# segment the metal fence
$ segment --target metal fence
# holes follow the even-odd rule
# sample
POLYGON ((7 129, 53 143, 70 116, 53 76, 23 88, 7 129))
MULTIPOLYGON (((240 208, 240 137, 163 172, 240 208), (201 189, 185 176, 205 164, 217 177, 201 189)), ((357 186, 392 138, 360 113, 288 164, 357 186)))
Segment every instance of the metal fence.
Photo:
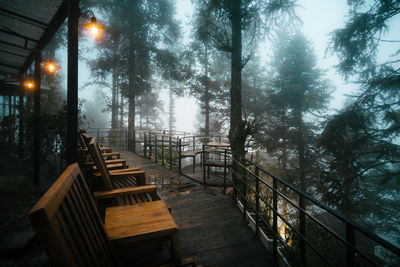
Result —
POLYGON ((119 129, 107 128, 100 128, 90 129, 90 128, 85 131, 91 136, 96 138, 97 142, 104 145, 104 146, 108 146, 118 148, 127 149, 128 137, 127 129, 123 128, 119 129))
POLYGON ((272 252, 275 260, 284 259, 287 264, 294 266, 397 266, 400 262, 400 249, 344 217, 337 212, 283 180, 273 175, 258 165, 246 159, 239 162, 231 157, 237 167, 233 170, 233 182, 235 200, 239 203, 242 208, 243 216, 248 220, 254 221, 254 228, 259 238, 261 232, 266 235, 272 243, 272 252))

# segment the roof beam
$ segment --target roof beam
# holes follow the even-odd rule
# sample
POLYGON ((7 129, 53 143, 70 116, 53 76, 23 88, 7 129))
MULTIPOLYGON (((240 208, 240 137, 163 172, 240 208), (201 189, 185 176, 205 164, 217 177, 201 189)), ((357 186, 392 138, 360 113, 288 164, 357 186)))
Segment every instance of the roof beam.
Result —
MULTIPOLYGON (((63 0, 56 13, 53 17, 51 21, 43 34, 40 39, 37 43, 34 50, 37 51, 41 51, 54 35, 65 20, 67 16, 68 10, 68 2, 67 0, 63 0)), ((27 59, 24 64, 22 68, 21 67, 19 75, 20 74, 22 75, 25 71, 40 54, 40 53, 33 52, 27 59)))
POLYGON ((15 56, 16 56, 20 57, 25 58, 26 56, 11 52, 6 50, 0 49, 0 52, 8 54, 15 56))
POLYGON ((6 41, 0 40, 0 44, 1 43, 14 47, 15 47, 26 50, 30 51, 34 53, 36 52, 40 52, 40 50, 33 49, 22 46, 12 43, 6 41))
POLYGON ((10 14, 17 17, 21 18, 28 21, 33 22, 44 27, 45 29, 48 25, 47 24, 41 21, 36 20, 31 18, 17 13, 0 7, 0 11, 4 12, 5 13, 10 14))
POLYGON ((26 36, 23 35, 11 30, 7 28, 3 29, 0 29, 0 33, 1 32, 11 35, 22 38, 23 39, 28 40, 34 42, 38 42, 38 40, 36 40, 30 37, 26 36))
POLYGON ((5 66, 6 67, 15 69, 19 70, 19 67, 17 66, 10 65, 5 63, 1 63, 0 61, 0 66, 5 66))

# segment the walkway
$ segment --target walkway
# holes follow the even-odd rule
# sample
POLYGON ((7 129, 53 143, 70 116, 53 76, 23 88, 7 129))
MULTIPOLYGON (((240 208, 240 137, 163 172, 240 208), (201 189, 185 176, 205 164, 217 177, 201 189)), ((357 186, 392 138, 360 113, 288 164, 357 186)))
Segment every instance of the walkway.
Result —
POLYGON ((156 183, 161 197, 172 209, 172 214, 180 229, 179 236, 182 259, 193 258, 198 265, 209 266, 275 266, 269 254, 263 246, 256 238, 254 234, 244 221, 241 213, 229 196, 225 196, 216 191, 221 189, 204 188, 195 182, 155 164, 144 158, 130 152, 123 151, 120 156, 126 159, 130 167, 135 166, 145 171, 148 183, 156 183))

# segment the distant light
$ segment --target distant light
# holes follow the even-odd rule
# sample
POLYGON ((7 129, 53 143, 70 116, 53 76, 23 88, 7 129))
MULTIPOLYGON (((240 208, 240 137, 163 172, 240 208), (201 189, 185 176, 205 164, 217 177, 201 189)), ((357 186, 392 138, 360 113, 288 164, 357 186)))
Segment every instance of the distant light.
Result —
POLYGON ((60 70, 61 68, 62 67, 53 61, 51 60, 47 60, 49 61, 44 61, 42 64, 42 65, 46 71, 47 72, 51 74, 53 74, 60 70))
POLYGON ((35 87, 35 83, 31 80, 26 80, 24 83, 24 87, 30 90, 33 90, 35 87))
POLYGON ((90 20, 90 23, 85 24, 82 26, 86 27, 92 37, 96 39, 99 39, 101 35, 101 30, 105 29, 105 27, 97 23, 97 21, 95 17, 93 15, 90 20))

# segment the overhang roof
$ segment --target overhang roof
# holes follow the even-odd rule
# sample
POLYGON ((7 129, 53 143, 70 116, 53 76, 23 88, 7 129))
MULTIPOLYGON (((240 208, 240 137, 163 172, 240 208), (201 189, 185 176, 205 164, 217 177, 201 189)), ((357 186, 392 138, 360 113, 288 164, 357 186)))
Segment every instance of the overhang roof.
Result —
POLYGON ((67 16, 68 10, 68 0, 0 0, 0 79, 4 79, 11 76, 15 78, 23 74, 30 66, 35 59, 57 31, 67 16))

